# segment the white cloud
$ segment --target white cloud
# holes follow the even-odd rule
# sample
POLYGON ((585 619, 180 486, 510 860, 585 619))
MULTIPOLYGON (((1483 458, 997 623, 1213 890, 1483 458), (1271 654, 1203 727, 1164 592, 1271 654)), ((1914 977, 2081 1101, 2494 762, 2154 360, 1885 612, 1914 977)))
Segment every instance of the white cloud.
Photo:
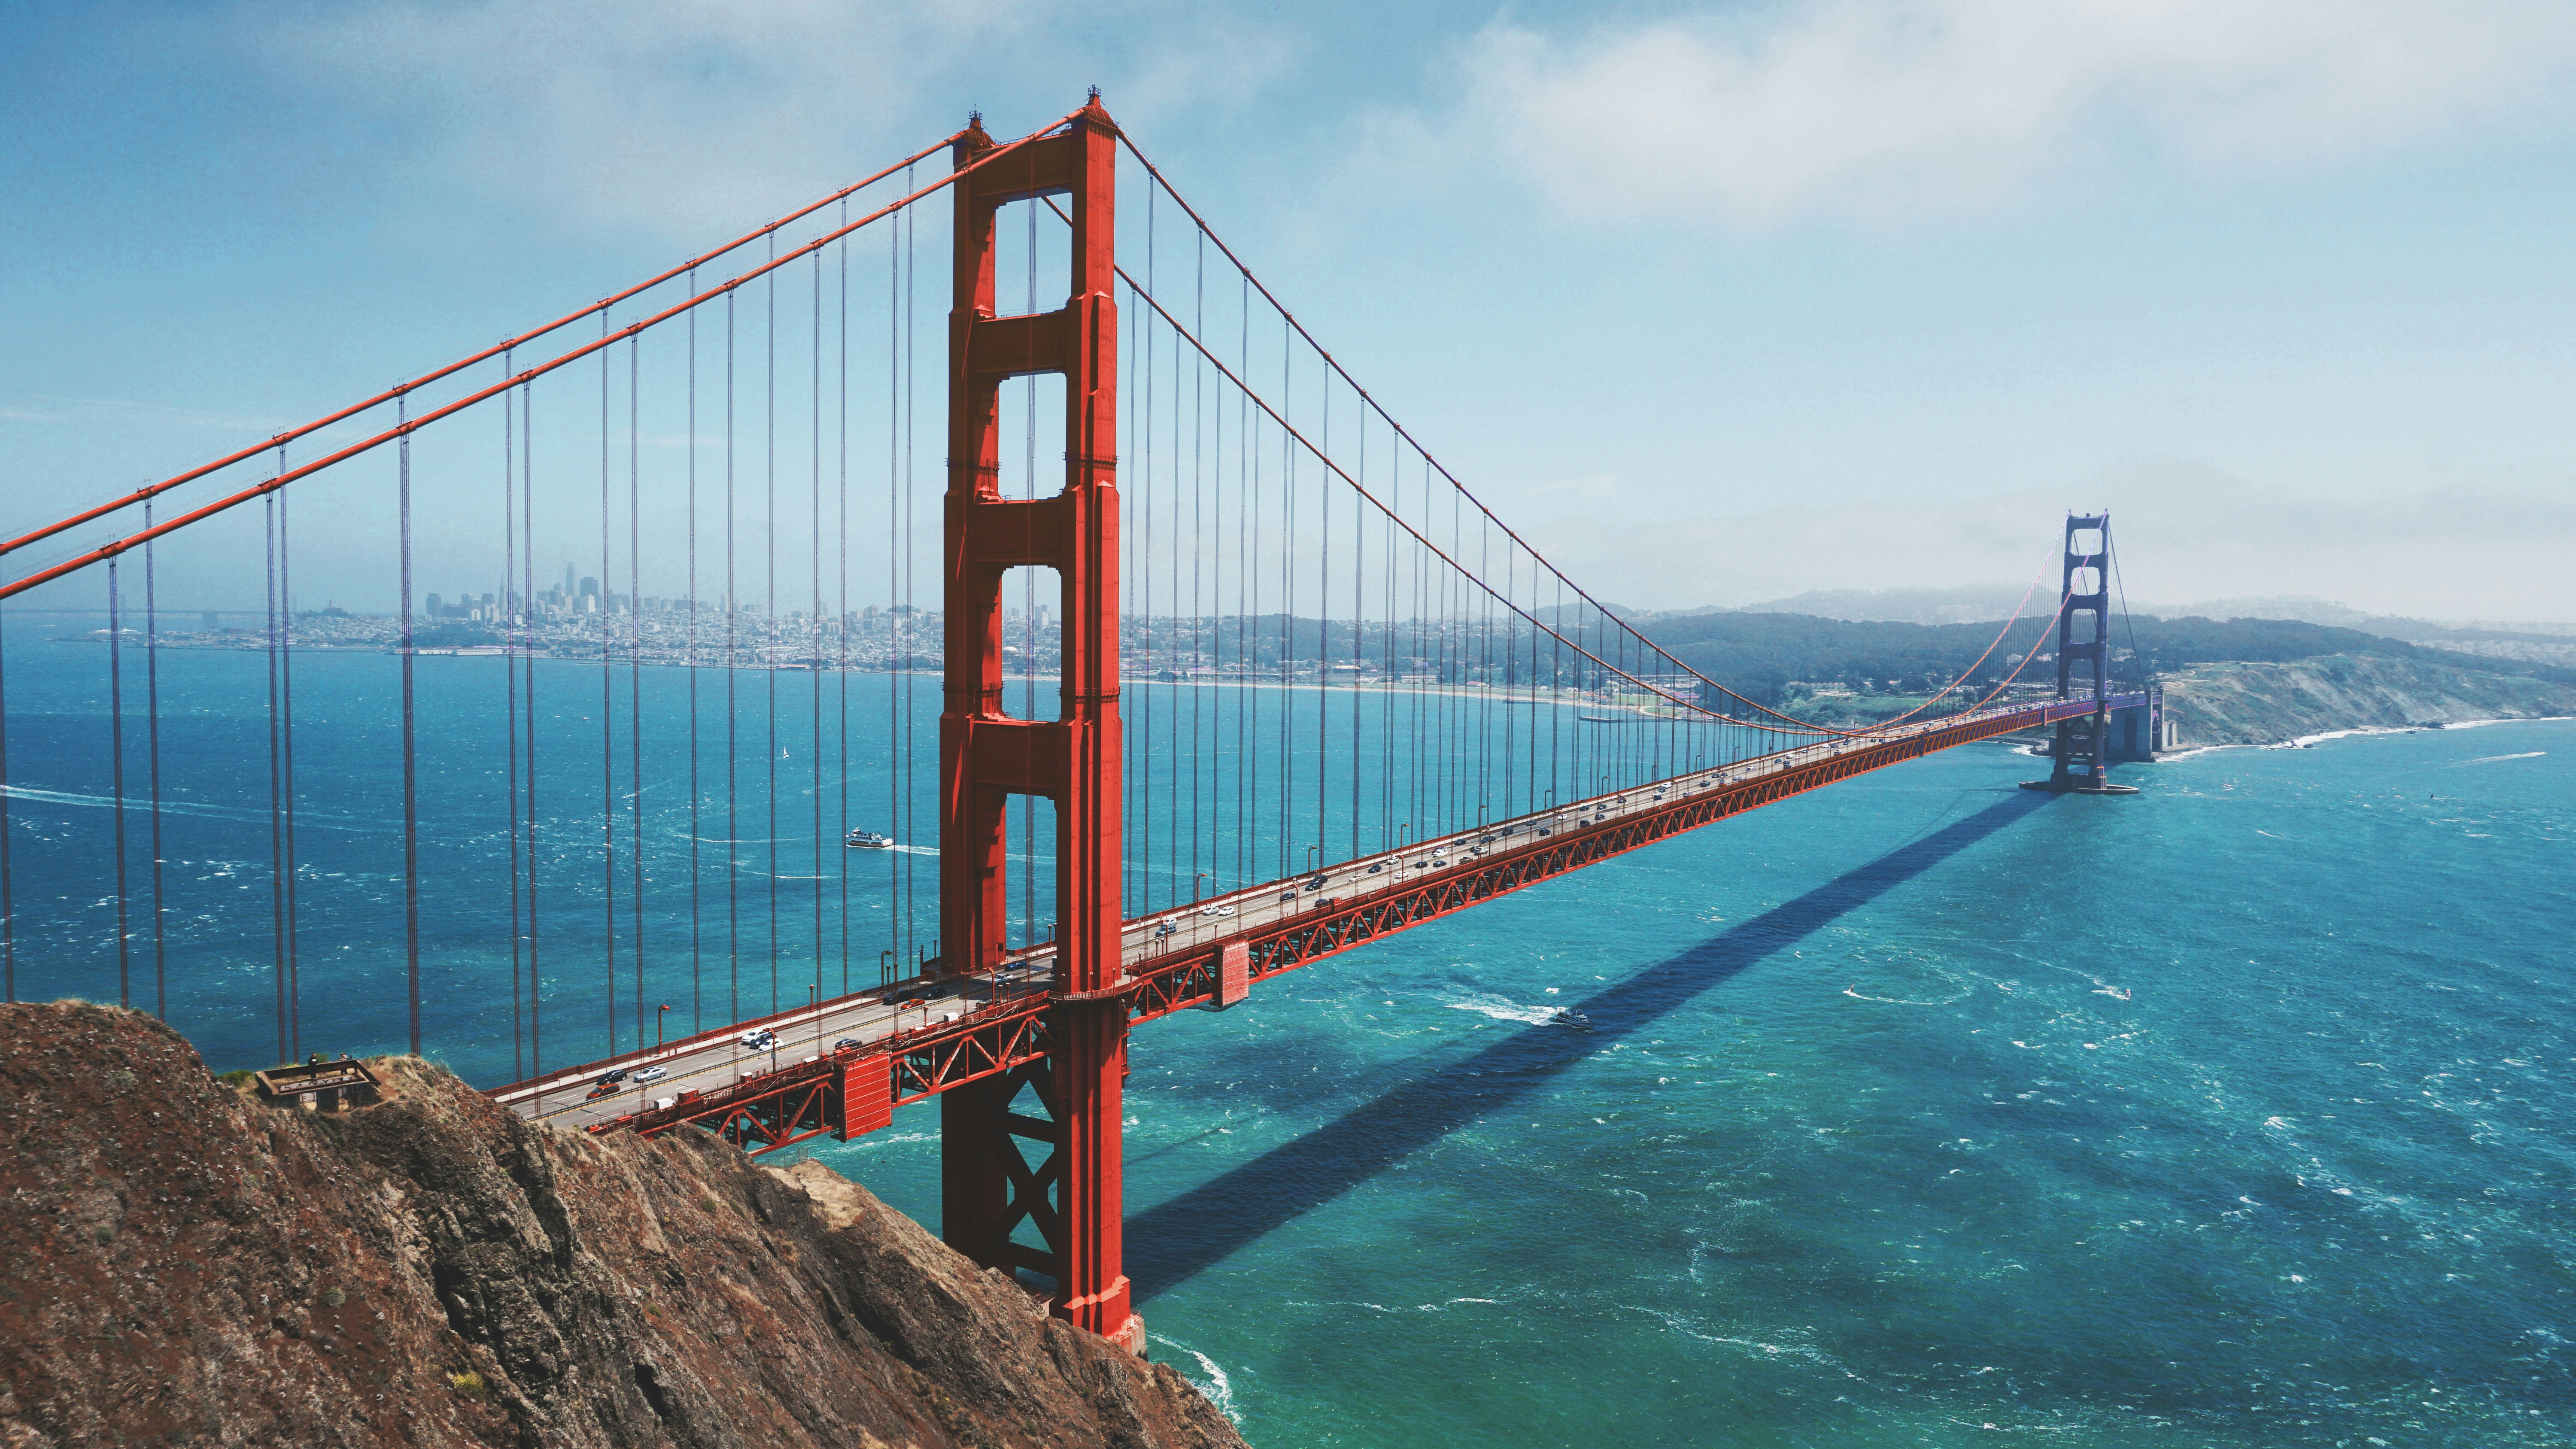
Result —
POLYGON ((1565 212, 1587 217, 1661 216, 1755 228, 1817 214, 1876 221, 1976 212, 2136 150, 2197 172, 2245 175, 2345 161, 2564 113, 2576 62, 2576 6, 2548 0, 2050 0, 1797 0, 1784 4, 1561 35, 1503 22, 1482 33, 1463 58, 1466 106, 1459 133, 1488 140, 1565 212))
POLYGON ((340 8, 287 10, 259 0, 235 14, 243 44, 295 81, 378 117, 443 184, 494 196, 552 224, 691 239, 746 227, 939 138, 981 105, 998 134, 1042 124, 1082 103, 1085 83, 1102 84, 1124 120, 1239 107, 1284 73, 1298 46, 1276 25, 1149 0, 1122 7, 1124 20, 1158 37, 1151 44, 1110 47, 1069 38, 1105 31, 1097 16, 1059 0, 935 0, 899 5, 804 0, 373 0, 340 8))
POLYGON ((2370 612, 2432 618, 2576 619, 2576 595, 2564 583, 2563 558, 2576 548, 2576 504, 2565 497, 2462 490, 2375 501, 2323 499, 2260 487, 2198 464, 2136 463, 2068 489, 1991 495, 1950 504, 1777 509, 1738 518, 1682 517, 1641 529, 1622 519, 1586 513, 1554 520, 1532 533, 1579 580, 1621 580, 1605 596, 1635 608, 1734 606, 1821 589, 1935 588, 1979 584, 2020 589, 2038 569, 2054 584, 2058 521, 2067 509, 2111 508, 2128 596, 2139 601, 2301 595, 2333 599, 2370 612))

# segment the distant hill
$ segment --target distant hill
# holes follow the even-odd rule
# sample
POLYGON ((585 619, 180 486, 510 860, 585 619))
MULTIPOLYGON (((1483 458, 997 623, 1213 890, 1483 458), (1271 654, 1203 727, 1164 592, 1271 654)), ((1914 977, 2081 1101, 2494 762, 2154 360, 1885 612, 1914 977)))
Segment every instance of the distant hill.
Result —
MULTIPOLYGON (((1642 631, 1693 669, 1759 702, 1775 703, 1816 684, 1904 692, 1946 684, 1994 645, 1999 621, 1949 624, 1843 620, 1802 613, 1717 612, 1691 615, 1653 614, 1637 621, 1642 631)), ((2141 614, 2113 619, 2114 679, 2129 681, 2218 661, 2283 662, 2337 655, 2391 658, 2576 685, 2576 668, 2530 659, 2495 658, 2422 646, 2386 635, 2295 620, 2172 618, 2141 614)), ((2045 604, 2038 615, 2020 620, 1976 672, 1979 680, 2002 680, 2025 652, 2053 656, 2055 639, 2045 604)), ((2053 667, 2035 660, 2020 676, 2028 683, 2054 679, 2053 667)))
MULTIPOLYGON (((2353 630, 2388 638, 2441 645, 2540 641, 2537 650, 2470 650, 2464 652, 2531 654, 2548 660, 2558 657, 2558 641, 2576 645, 2576 622, 2438 621, 2374 614, 2316 596, 2241 596, 2176 605, 2133 600, 2139 618, 2282 621, 2353 630)), ((2020 588, 2001 583, 1936 589, 1820 590, 1732 609, 1707 608, 1649 613, 1612 610, 1648 629, 1717 614, 1787 614, 1850 622, 1878 622, 1942 625, 2000 621, 2011 616, 2024 597, 2020 588)), ((2052 580, 2039 591, 2042 603, 2054 592, 2052 580)))
MULTIPOLYGON (((2023 588, 2006 585, 1972 585, 1951 588, 1868 591, 1846 590, 1811 591, 1791 597, 1748 605, 1730 612, 1753 614, 1800 614, 1836 620, 1945 624, 2009 618, 2023 598, 2023 588)), ((2053 593, 2054 585, 2044 585, 2041 593, 2053 593)))

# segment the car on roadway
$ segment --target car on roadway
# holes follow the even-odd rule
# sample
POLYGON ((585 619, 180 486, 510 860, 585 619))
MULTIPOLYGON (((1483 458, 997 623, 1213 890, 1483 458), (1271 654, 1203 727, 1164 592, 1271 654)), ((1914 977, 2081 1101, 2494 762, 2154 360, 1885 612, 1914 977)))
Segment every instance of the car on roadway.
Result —
POLYGON ((860 1039, 853 1037, 844 1037, 834 1041, 833 1050, 837 1052, 859 1049, 865 1045, 860 1039))
POLYGON ((633 1073, 633 1081, 640 1086, 664 1080, 669 1074, 667 1070, 660 1066, 646 1066, 633 1073))
POLYGON ((738 1040, 740 1047, 746 1050, 756 1051, 767 1050, 774 1046, 776 1040, 774 1032, 765 1028, 755 1028, 741 1034, 738 1040))
POLYGON ((1216 908, 1216 914, 1220 917, 1230 917, 1236 915, 1236 907, 1232 905, 1221 905, 1216 908))
POLYGON ((627 1069, 615 1068, 604 1073, 596 1080, 597 1084, 612 1086, 625 1080, 628 1075, 627 1069))

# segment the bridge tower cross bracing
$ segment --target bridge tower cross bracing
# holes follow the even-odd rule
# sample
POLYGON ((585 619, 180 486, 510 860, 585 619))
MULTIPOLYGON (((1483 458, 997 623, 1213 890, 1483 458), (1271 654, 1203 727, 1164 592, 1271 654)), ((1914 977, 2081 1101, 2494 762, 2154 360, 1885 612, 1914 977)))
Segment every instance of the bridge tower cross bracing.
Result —
MULTIPOLYGON (((944 706, 940 730, 940 974, 990 973, 1004 964, 1007 891, 1006 814, 1011 796, 1046 797, 1056 806, 1057 942, 1045 1058, 942 1095, 942 1237, 981 1264, 1048 1275, 1054 1314, 1141 1353, 1144 1338, 1122 1267, 1121 1118, 1128 1012, 1120 994, 1122 905, 1119 506, 1116 483, 1115 126, 1095 97, 1065 130, 988 161, 955 185, 954 297, 950 321, 948 485, 944 510, 944 706), (1020 565, 1056 568, 1063 602, 1060 718, 1054 721, 1012 720, 1002 708, 1003 574, 1020 565), (996 316, 996 221, 1001 206, 1043 197, 1066 197, 1072 253, 1070 296, 1062 309, 1028 316, 996 316), (1055 497, 1006 501, 999 485, 999 386, 1029 374, 1064 378, 1066 485, 1055 497), (1044 1122, 1013 1110, 1020 1091, 1032 1090, 1049 1114, 1044 1122), (1021 1142, 1044 1143, 1047 1156, 1031 1169, 1021 1142), (1024 1222, 1044 1241, 1043 1249, 1012 1239, 1024 1222)), ((959 169, 996 146, 977 122, 955 145, 959 169)))
POLYGON ((2059 720, 2055 726, 2049 789, 2099 791, 2106 788, 2110 731, 2108 678, 2108 614, 2110 523, 2108 512, 2091 516, 2070 514, 2065 521, 2062 586, 2056 666, 2056 694, 2061 701, 2071 699, 2078 661, 2088 664, 2094 709, 2089 716, 2059 720), (2090 639, 2078 639, 2077 614, 2090 614, 2090 639), (2079 544, 2079 534, 2095 535, 2090 545, 2079 544))

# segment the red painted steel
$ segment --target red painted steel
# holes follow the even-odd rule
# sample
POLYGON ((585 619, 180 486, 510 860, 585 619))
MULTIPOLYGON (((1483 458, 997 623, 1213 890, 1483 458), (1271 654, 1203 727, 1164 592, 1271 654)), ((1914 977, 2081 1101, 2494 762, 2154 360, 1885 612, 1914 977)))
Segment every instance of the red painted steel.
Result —
POLYGON ((1006 946, 1008 800, 1014 795, 1047 797, 1056 804, 1058 875, 1056 975, 1043 1040, 1046 1062, 964 1075, 942 1097, 943 1237, 979 1262, 1048 1273, 1056 1315, 1141 1351, 1142 1333, 1123 1272, 1120 1127, 1128 1013, 1113 987, 1121 973, 1118 499, 1116 488, 1115 125, 1094 98, 1066 127, 1001 162, 983 160, 993 143, 977 124, 956 142, 955 227, 950 352, 949 482, 944 513, 945 703, 940 727, 940 971, 978 976, 1000 967, 1006 946), (1016 565, 1056 568, 1064 605, 1060 718, 1050 723, 1008 719, 1002 699, 1002 577, 1016 565), (1003 204, 1062 195, 1070 200, 1071 294, 1061 310, 1022 318, 996 315, 995 216, 1003 204), (1065 379, 1065 489, 1051 499, 1003 500, 999 488, 998 386, 1031 373, 1065 379), (1019 1093, 1032 1091, 1052 1117, 1041 1125, 1013 1110, 1019 1093), (1019 1150, 1022 1139, 1047 1141, 1052 1154, 1033 1172, 1019 1150), (1012 1241, 1022 1222, 1035 1226, 1045 1250, 1012 1241))
MULTIPOLYGON (((1687 787, 1672 803, 1597 825, 1571 827, 1422 881, 1256 927, 1155 961, 1101 994, 1134 1025, 1186 1009, 1242 1000, 1252 983, 1681 833, 1867 772, 1952 747, 2092 713, 2094 702, 2080 699, 1991 714, 1901 739, 1850 748, 1755 777, 1702 789, 1690 785, 1706 771, 1665 783, 1687 787)), ((1032 993, 997 999, 960 1020, 924 1026, 841 1053, 839 1061, 886 1060, 893 1106, 937 1096, 956 1102, 962 1087, 1013 1093, 1035 1082, 1013 1075, 1060 1052, 1061 998, 1032 993)), ((650 1135, 690 1121, 707 1126, 738 1120, 753 1099, 791 1097, 806 1076, 832 1070, 824 1064, 801 1064, 705 1096, 687 1095, 673 1108, 618 1120, 650 1135)), ((997 1144, 989 1167, 1003 1197, 991 1209, 997 1221, 1008 1209, 1010 1172, 997 1144)), ((991 1240, 993 1260, 1035 1266, 1029 1254, 1000 1248, 1015 1217, 991 1240)), ((986 1106, 999 1132, 1012 1135, 1007 1096, 986 1106)), ((2143 705, 2146 695, 2111 696, 2111 710, 2143 705)), ((1567 806, 1562 815, 1589 815, 1589 801, 1567 806)), ((777 1110, 758 1107, 747 1114, 767 1121, 777 1110)))

